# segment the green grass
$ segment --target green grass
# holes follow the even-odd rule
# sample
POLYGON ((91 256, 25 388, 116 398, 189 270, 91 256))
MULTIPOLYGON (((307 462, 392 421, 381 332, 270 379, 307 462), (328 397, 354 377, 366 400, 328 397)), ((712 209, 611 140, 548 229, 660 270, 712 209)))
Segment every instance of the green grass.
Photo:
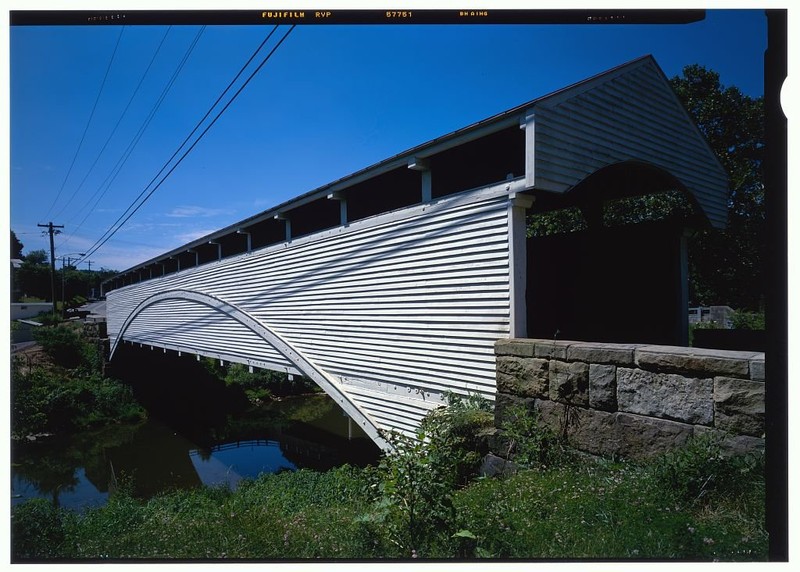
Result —
MULTIPOLYGON (((763 488, 756 482, 697 501, 687 499, 659 482, 651 466, 590 461, 539 471, 526 471, 505 479, 480 479, 454 493, 455 527, 419 550, 421 554, 442 558, 481 556, 508 559, 565 559, 602 558, 621 559, 763 561, 767 558, 768 539, 763 527, 763 488)), ((80 515, 54 509, 44 501, 31 501, 15 508, 12 520, 14 554, 17 559, 265 559, 367 559, 407 557, 378 526, 364 524, 363 518, 376 498, 375 470, 344 467, 323 473, 304 470, 264 476, 244 484, 235 492, 219 489, 201 489, 165 494, 144 502, 122 493, 114 496, 107 506, 80 515)))
POLYGON ((477 545, 486 553, 499 558, 530 558, 581 559, 585 558, 642 559, 758 560, 767 558, 767 538, 763 528, 763 491, 755 487, 748 494, 749 501, 743 505, 719 497, 710 504, 687 503, 671 490, 659 485, 648 468, 622 464, 586 464, 581 467, 560 467, 543 472, 527 471, 502 482, 488 480, 477 483, 457 496, 460 525, 470 530, 478 539, 477 545))
POLYGON ((322 473, 305 470, 263 476, 256 480, 244 483, 235 493, 222 489, 206 488, 165 494, 146 501, 138 501, 123 493, 114 496, 106 506, 80 515, 54 509, 42 501, 30 501, 17 508, 12 519, 15 539, 15 554, 18 558, 45 559, 195 559, 250 558, 276 560, 291 558, 355 558, 365 553, 375 556, 361 542, 368 541, 354 517, 362 510, 369 483, 368 472, 345 467, 322 473), (34 522, 42 523, 38 529, 34 522))

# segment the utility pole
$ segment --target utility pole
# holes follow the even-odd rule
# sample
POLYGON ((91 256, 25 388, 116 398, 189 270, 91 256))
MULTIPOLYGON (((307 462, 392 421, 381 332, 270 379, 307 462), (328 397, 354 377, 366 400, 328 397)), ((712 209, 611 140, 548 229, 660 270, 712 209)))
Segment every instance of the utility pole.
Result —
MULTIPOLYGON (((66 318, 66 300, 65 296, 66 268, 71 267, 72 262, 73 260, 72 255, 75 254, 82 258, 86 254, 83 253, 71 253, 68 255, 62 255, 62 291, 61 295, 62 305, 62 317, 66 318)), ((79 260, 79 258, 75 258, 74 260, 79 260)))
POLYGON ((54 234, 62 232, 54 229, 64 228, 64 225, 55 225, 50 221, 47 225, 39 224, 36 226, 46 228, 49 235, 50 249, 51 273, 51 290, 53 309, 53 317, 57 314, 55 282, 55 257, 54 238, 54 234))

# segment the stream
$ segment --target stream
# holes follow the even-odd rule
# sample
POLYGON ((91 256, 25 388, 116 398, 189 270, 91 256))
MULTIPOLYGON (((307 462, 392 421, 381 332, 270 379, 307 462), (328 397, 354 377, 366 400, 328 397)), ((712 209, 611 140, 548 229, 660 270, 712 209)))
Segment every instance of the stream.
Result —
POLYGON ((135 426, 112 426, 101 430, 76 434, 68 437, 49 437, 14 443, 12 449, 11 485, 12 505, 37 497, 50 499, 55 505, 79 511, 106 503, 111 492, 123 482, 137 498, 148 498, 165 491, 205 486, 225 486, 234 489, 242 479, 254 479, 260 474, 307 468, 322 471, 344 464, 361 466, 377 463, 379 450, 327 395, 315 394, 284 399, 234 413, 211 425, 192 423, 162 415, 135 426))

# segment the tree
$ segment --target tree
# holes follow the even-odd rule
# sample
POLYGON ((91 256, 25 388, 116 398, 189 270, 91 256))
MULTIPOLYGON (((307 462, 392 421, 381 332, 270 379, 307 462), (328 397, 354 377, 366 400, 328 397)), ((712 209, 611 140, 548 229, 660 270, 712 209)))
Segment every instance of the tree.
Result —
POLYGON ((720 83, 719 74, 696 64, 683 68, 683 75, 672 78, 670 84, 698 126, 729 175, 728 224, 724 230, 709 229, 698 233, 689 244, 690 297, 693 304, 726 304, 738 309, 763 310, 765 287, 766 232, 765 201, 762 165, 765 149, 764 97, 754 98, 744 95, 737 87, 725 87, 720 83))
POLYGON ((22 250, 24 246, 21 242, 16 235, 12 229, 10 241, 11 247, 11 259, 19 259, 23 258, 22 250))
POLYGON ((48 301, 51 297, 50 270, 50 266, 47 262, 47 253, 43 250, 34 250, 27 255, 19 269, 16 271, 15 278, 19 291, 23 293, 26 297, 33 297, 48 301))
POLYGON ((48 257, 45 250, 34 250, 29 253, 25 258, 25 262, 26 262, 32 265, 47 264, 48 257))

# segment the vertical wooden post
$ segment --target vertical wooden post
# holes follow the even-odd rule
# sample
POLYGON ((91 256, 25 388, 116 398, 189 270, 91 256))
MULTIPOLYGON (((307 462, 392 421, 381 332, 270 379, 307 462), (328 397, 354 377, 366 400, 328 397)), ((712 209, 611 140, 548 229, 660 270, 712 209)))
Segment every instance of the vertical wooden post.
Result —
POLYGON ((340 208, 340 226, 347 226, 348 220, 347 201, 345 195, 339 192, 335 192, 327 195, 327 200, 335 200, 339 202, 340 208))
POLYGON ((509 335, 513 338, 523 338, 527 336, 527 308, 526 299, 527 277, 527 249, 526 220, 527 210, 533 205, 534 197, 512 193, 509 197, 508 235, 509 243, 510 330, 509 335))
POLYGON ((285 241, 290 242, 292 237, 291 226, 291 221, 287 216, 282 213, 274 215, 273 220, 284 221, 285 229, 285 241))
POLYGON ((412 170, 419 171, 421 174, 421 202, 426 203, 432 201, 432 174, 429 160, 424 158, 413 157, 408 160, 408 168, 412 170))
POLYGON ((240 230, 242 229, 237 229, 236 233, 238 234, 245 235, 246 237, 246 252, 251 252, 252 248, 252 241, 251 232, 240 230))
POLYGON ((216 245, 217 247, 217 260, 221 260, 222 256, 222 244, 217 241, 208 241, 208 244, 216 245))
POLYGON ((679 330, 677 338, 681 346, 688 346, 689 342, 688 335, 688 288, 689 284, 688 269, 688 238, 694 233, 689 229, 683 229, 678 236, 678 266, 677 270, 679 286, 677 298, 678 312, 679 317, 677 326, 679 330))
POLYGON ((535 114, 530 111, 520 123, 520 128, 525 131, 525 187, 528 189, 534 188, 535 184, 535 114))
POLYGON ((432 201, 432 171, 429 169, 421 172, 422 178, 422 202, 425 203, 432 201))

